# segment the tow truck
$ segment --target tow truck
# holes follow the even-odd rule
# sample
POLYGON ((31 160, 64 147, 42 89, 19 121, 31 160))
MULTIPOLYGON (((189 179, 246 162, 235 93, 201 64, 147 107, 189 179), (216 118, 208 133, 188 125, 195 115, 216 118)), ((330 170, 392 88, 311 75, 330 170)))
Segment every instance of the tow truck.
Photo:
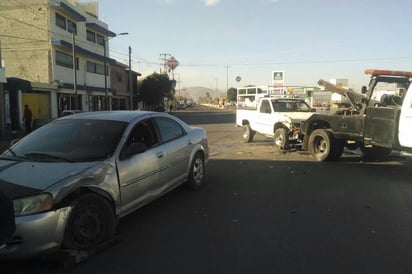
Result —
POLYGON ((412 72, 387 70, 367 69, 364 73, 371 76, 368 87, 362 87, 361 93, 346 89, 321 79, 317 83, 332 91, 346 96, 351 102, 351 108, 337 114, 314 114, 301 124, 301 130, 304 135, 302 146, 302 150, 308 150, 317 161, 334 161, 340 158, 345 148, 352 149, 360 149, 364 158, 372 160, 381 159, 389 155, 392 150, 402 151, 406 153, 412 153, 412 88, 410 84, 412 79, 412 72))

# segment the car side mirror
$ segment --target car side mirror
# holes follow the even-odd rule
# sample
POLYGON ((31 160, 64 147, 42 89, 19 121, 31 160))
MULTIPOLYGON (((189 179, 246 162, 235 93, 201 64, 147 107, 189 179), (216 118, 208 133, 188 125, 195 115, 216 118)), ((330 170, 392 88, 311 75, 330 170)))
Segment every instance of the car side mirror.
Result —
POLYGON ((138 142, 134 142, 136 143, 131 143, 128 147, 123 150, 121 154, 121 158, 124 159, 129 158, 134 155, 145 152, 147 149, 146 145, 144 143, 138 142))
POLYGON ((362 94, 364 94, 368 92, 367 87, 366 86, 362 86, 361 91, 362 94))

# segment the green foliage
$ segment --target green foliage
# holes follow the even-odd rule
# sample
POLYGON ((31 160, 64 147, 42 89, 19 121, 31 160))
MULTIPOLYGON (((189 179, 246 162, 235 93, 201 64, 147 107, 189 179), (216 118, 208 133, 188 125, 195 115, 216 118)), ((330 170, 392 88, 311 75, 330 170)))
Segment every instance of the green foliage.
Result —
POLYGON ((140 98, 143 102, 145 106, 155 107, 164 105, 164 98, 172 98, 171 83, 167 74, 163 74, 153 73, 141 81, 140 92, 140 98))
POLYGON ((231 87, 227 92, 227 100, 230 102, 236 102, 237 100, 237 90, 235 88, 231 87))

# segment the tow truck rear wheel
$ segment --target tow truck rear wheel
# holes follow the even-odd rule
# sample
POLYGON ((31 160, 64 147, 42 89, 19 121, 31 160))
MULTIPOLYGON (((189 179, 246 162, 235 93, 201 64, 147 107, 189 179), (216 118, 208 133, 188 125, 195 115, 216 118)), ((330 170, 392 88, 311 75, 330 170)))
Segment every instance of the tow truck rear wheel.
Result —
POLYGON ((276 149, 281 150, 285 150, 289 148, 289 143, 287 131, 285 128, 277 128, 274 133, 274 144, 276 149))
POLYGON ((255 131, 251 129, 249 124, 245 124, 244 126, 243 124, 243 132, 242 136, 245 143, 248 143, 253 141, 254 136, 256 132, 255 131))
POLYGON ((363 158, 370 160, 379 160, 383 159, 389 155, 393 149, 384 147, 376 146, 365 147, 365 146, 363 143, 360 147, 361 151, 363 155, 363 158))
POLYGON ((318 161, 334 161, 340 158, 343 152, 344 146, 344 142, 335 138, 331 132, 323 129, 315 129, 310 135, 308 145, 309 151, 314 158, 318 161))

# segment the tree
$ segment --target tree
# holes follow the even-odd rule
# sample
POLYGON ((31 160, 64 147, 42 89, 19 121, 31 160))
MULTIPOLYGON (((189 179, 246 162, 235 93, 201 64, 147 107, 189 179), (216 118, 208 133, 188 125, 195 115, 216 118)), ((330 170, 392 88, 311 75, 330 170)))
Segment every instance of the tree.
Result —
POLYGON ((237 90, 235 88, 231 87, 227 92, 227 99, 229 102, 233 102, 237 101, 237 90))
POLYGON ((171 83, 167 74, 162 74, 154 73, 142 80, 140 88, 140 98, 143 102, 146 107, 155 107, 164 106, 165 98, 172 98, 171 87, 171 83))

